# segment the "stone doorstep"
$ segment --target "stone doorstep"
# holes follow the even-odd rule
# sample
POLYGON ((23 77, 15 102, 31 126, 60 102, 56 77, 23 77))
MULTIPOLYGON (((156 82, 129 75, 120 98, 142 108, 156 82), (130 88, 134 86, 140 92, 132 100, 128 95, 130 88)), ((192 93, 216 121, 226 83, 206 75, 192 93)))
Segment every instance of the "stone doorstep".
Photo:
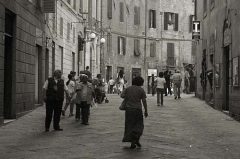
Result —
POLYGON ((17 119, 4 119, 3 126, 8 124, 16 120, 17 119))

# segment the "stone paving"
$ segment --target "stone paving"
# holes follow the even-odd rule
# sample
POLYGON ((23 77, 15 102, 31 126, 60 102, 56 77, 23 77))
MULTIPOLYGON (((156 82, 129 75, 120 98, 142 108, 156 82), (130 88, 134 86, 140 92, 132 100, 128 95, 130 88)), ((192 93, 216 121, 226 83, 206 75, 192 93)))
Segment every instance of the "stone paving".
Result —
POLYGON ((144 133, 141 139, 142 149, 136 149, 132 150, 128 149, 129 144, 125 143, 121 143, 124 127, 124 112, 117 109, 121 102, 118 95, 109 95, 110 103, 100 105, 96 108, 91 108, 90 126, 84 126, 74 120, 74 117, 63 117, 61 121, 61 125, 64 130, 63 132, 50 131, 49 133, 44 132, 44 126, 45 108, 41 107, 11 123, 4 126, 0 127, 0 159, 136 159, 230 159, 240 159, 240 123, 219 111, 213 109, 200 100, 190 95, 183 95, 181 100, 174 100, 173 97, 164 97, 165 102, 163 107, 157 107, 156 102, 156 97, 148 96, 149 117, 145 119, 145 126, 144 133))

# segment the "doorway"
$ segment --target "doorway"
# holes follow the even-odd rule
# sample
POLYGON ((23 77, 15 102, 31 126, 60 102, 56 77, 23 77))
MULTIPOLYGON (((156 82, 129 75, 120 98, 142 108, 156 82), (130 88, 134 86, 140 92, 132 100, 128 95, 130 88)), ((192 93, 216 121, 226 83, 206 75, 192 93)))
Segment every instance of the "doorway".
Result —
POLYGON ((14 48, 13 44, 14 40, 14 33, 15 27, 14 29, 15 23, 15 15, 11 12, 8 10, 6 10, 5 17, 5 32, 4 55, 4 99, 4 119, 11 119, 15 118, 15 114, 13 106, 14 106, 13 101, 13 72, 16 70, 13 68, 14 60, 14 48))
POLYGON ((106 81, 108 82, 112 76, 113 79, 112 74, 112 66, 107 66, 106 75, 106 81))
POLYGON ((223 110, 225 111, 229 111, 229 91, 231 76, 231 67, 229 58, 230 56, 230 48, 231 47, 227 46, 225 48, 224 46, 223 62, 223 110))
POLYGON ((42 102, 42 88, 41 90, 42 86, 42 47, 38 45, 36 45, 35 63, 35 104, 41 104, 42 102))

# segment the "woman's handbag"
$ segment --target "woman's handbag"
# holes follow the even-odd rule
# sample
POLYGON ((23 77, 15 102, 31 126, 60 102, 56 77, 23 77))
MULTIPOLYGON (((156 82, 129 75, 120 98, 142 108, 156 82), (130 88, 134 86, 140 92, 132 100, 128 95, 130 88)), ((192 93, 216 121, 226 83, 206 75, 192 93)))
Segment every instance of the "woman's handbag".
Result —
POLYGON ((124 111, 125 109, 126 111, 126 103, 127 103, 126 99, 124 99, 121 104, 119 108, 119 109, 124 111))

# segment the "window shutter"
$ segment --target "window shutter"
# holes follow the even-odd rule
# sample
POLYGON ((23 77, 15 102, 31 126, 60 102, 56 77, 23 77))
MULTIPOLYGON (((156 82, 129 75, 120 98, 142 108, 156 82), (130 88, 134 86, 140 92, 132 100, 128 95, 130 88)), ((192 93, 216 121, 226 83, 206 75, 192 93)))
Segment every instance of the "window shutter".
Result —
POLYGON ((189 32, 191 33, 192 32, 193 22, 193 15, 190 15, 189 18, 189 32))
POLYGON ((107 3, 108 1, 107 6, 107 10, 108 18, 111 19, 112 19, 112 0, 108 0, 107 3))
POLYGON ((165 12, 164 13, 164 30, 168 30, 168 19, 169 21, 168 17, 169 13, 165 12))
POLYGON ((134 54, 135 56, 139 56, 140 54, 140 47, 139 49, 140 45, 140 40, 136 39, 134 39, 134 54))
POLYGON ((149 10, 149 28, 153 27, 151 26, 152 22, 151 24, 152 16, 152 12, 153 11, 149 10))
POLYGON ((153 20, 153 28, 156 28, 156 10, 153 10, 153 18, 152 16, 153 20))
POLYGON ((70 23, 67 23, 67 40, 71 39, 70 38, 70 23))
POLYGON ((150 57, 155 57, 156 55, 156 42, 151 42, 150 47, 150 57))
POLYGON ((118 35, 118 54, 120 54, 120 49, 121 51, 120 44, 120 37, 118 35))
POLYGON ((174 43, 167 43, 167 65, 174 66, 175 64, 175 56, 174 53, 175 55, 174 50, 174 43))
POLYGON ((178 14, 175 14, 175 18, 174 31, 178 31, 178 14))
POLYGON ((134 25, 137 25, 137 7, 135 5, 134 10, 134 25))
POLYGON ((60 17, 60 35, 63 36, 63 19, 64 18, 60 17))
POLYGON ((126 53, 126 38, 122 38, 123 40, 123 55, 127 54, 126 53))
POLYGON ((137 16, 138 14, 138 25, 140 25, 140 7, 136 8, 138 9, 137 16))
POLYGON ((124 22, 124 6, 123 2, 120 2, 120 22, 124 22))

